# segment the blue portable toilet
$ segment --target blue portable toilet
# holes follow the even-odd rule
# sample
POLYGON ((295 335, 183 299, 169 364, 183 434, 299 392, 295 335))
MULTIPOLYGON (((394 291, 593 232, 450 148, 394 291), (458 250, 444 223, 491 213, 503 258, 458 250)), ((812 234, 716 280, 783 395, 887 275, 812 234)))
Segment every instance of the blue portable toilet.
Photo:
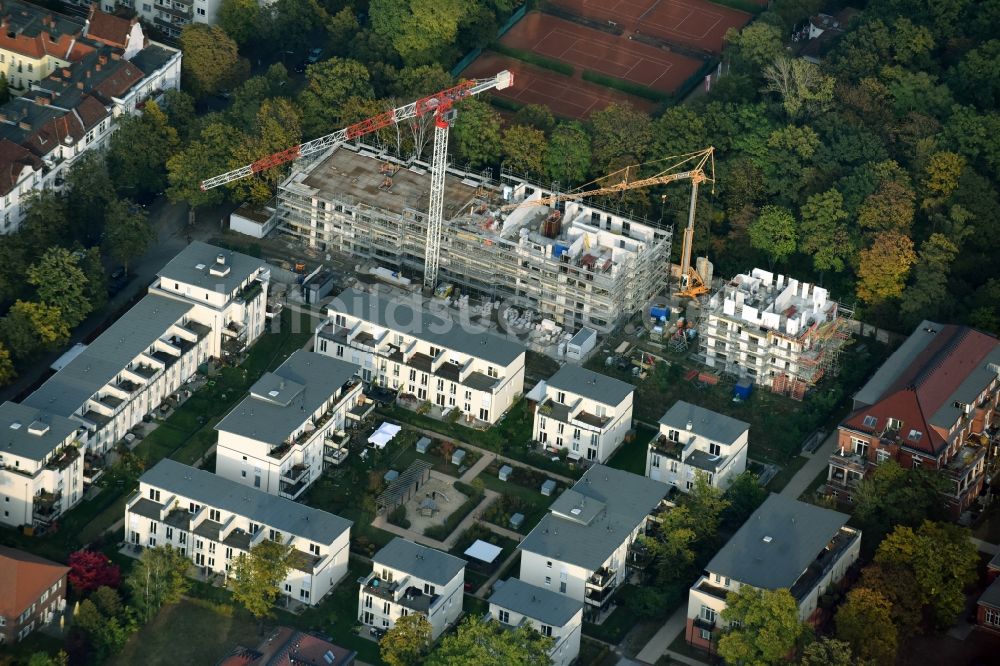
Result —
POLYGON ((753 386, 753 379, 748 377, 739 380, 734 389, 734 396, 744 401, 748 400, 752 392, 753 386))

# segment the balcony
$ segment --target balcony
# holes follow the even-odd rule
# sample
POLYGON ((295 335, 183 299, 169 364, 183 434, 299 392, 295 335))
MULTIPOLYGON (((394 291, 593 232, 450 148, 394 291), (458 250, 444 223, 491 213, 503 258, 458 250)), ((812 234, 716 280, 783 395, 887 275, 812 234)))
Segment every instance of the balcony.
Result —
POLYGON ((309 484, 310 476, 309 465, 301 464, 297 464, 280 477, 279 482, 279 495, 288 499, 294 500, 297 499, 309 484))
POLYGON ((628 546, 628 566, 638 569, 644 569, 651 564, 655 556, 654 552, 647 544, 640 540, 637 540, 628 546))
POLYGON ((685 446, 682 442, 668 440, 666 436, 662 435, 657 435, 650 443, 650 447, 657 453, 678 461, 682 461, 682 457, 685 446))
POLYGON ((334 466, 338 466, 344 462, 349 456, 349 449, 346 445, 342 445, 338 442, 333 442, 328 438, 324 444, 324 448, 323 452, 324 462, 334 466))
POLYGON ((132 394, 139 390, 140 385, 127 379, 122 379, 119 383, 115 385, 115 388, 127 394, 132 394))
POLYGON ((245 303, 254 300, 263 290, 263 286, 261 282, 257 280, 253 280, 250 284, 243 288, 237 295, 236 299, 245 303))
POLYGON ((105 467, 105 460, 104 456, 90 453, 86 453, 84 457, 84 468, 83 475, 85 484, 93 484, 103 475, 105 467))
POLYGON ((130 369, 130 371, 142 377, 148 381, 158 373, 160 369, 148 364, 141 364, 130 369))
POLYGON ((47 462, 46 469, 60 471, 64 470, 69 467, 72 463, 78 459, 80 455, 79 450, 76 446, 66 446, 60 452, 47 462))
POLYGON ((614 579, 615 575, 615 571, 603 566, 602 568, 594 572, 587 580, 586 584, 588 587, 592 587, 600 589, 606 588, 614 579))
POLYGON ((363 586, 365 593, 389 601, 395 601, 396 592, 406 580, 392 582, 381 579, 373 573, 368 576, 358 579, 359 584, 363 586))
POLYGON ((799 577, 791 587, 790 592, 795 599, 801 602, 826 576, 841 558, 860 538, 860 532, 846 527, 841 529, 838 533, 799 577))
POLYGON ((34 495, 32 515, 35 523, 48 524, 55 520, 61 514, 62 504, 62 495, 60 491, 53 493, 46 491, 42 491, 34 495))

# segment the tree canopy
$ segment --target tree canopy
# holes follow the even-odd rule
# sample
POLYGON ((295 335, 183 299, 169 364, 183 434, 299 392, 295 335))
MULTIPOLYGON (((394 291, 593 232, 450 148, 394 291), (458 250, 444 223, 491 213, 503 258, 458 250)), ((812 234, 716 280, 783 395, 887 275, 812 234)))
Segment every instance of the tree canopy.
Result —
POLYGON ((545 666, 553 663, 548 653, 553 642, 553 638, 544 637, 528 625, 521 625, 513 629, 502 628, 497 622, 488 622, 479 617, 470 614, 458 627, 455 633, 445 635, 436 649, 427 656, 425 663, 429 666, 463 666, 474 663, 478 666, 545 666))
POLYGON ((806 627, 800 619, 797 602, 787 589, 762 590, 744 584, 734 593, 729 594, 726 601, 727 605, 721 616, 730 626, 719 640, 718 653, 729 663, 751 666, 767 666, 781 662, 796 649, 801 638, 805 635, 806 627))
POLYGON ((280 585, 287 575, 291 565, 292 546, 267 539, 251 548, 250 553, 242 553, 234 560, 230 573, 230 585, 234 599, 243 605, 256 618, 261 619, 269 615, 274 604, 281 592, 280 585))

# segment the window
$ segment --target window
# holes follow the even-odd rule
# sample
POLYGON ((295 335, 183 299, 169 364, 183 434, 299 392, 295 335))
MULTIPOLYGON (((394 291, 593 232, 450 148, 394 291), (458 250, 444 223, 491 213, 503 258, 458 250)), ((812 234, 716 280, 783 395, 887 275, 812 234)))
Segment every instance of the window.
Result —
POLYGON ((510 619, 509 612, 505 610, 498 610, 498 618, 501 623, 508 624, 510 623, 510 619))
POLYGON ((281 532, 273 529, 269 529, 269 540, 274 541, 280 542, 282 540, 282 536, 281 532))
POLYGON ((567 582, 563 581, 560 582, 559 592, 565 594, 567 591, 567 582))
POLYGON ((866 457, 868 449, 868 441, 857 438, 851 437, 853 452, 860 456, 866 457))
POLYGON ((552 637, 552 627, 548 625, 540 625, 540 632, 543 636, 548 637, 552 637))
POLYGON ((336 351, 335 353, 337 357, 341 357, 341 359, 344 355, 344 348, 341 344, 336 346, 336 351))
POLYGON ((984 619, 984 623, 996 626, 1000 626, 1000 611, 990 608, 985 608, 984 619))
MULTIPOLYGON (((290 593, 292 591, 292 587, 290 583, 285 583, 284 588, 286 593, 290 593)), ((371 601, 372 597, 368 596, 366 599, 366 607, 371 607, 371 601)))
POLYGON ((547 586, 551 586, 551 582, 552 580, 550 576, 546 576, 545 579, 545 585, 547 586))
POLYGON ((157 524, 155 521, 151 521, 150 524, 150 533, 154 535, 157 533, 157 524))
POLYGON ((890 458, 890 452, 885 449, 878 449, 876 452, 876 461, 879 465, 884 462, 890 458))
POLYGON ((656 455, 652 455, 651 458, 651 467, 654 468, 659 468, 660 466, 660 456, 656 455))
POLYGON ((233 555, 233 551, 232 547, 227 547, 225 552, 225 556, 227 560, 232 559, 233 555))
POLYGON ((668 431, 668 440, 674 442, 679 442, 679 431, 672 429, 668 431))
POLYGON ((893 418, 889 418, 887 422, 887 429, 897 431, 901 428, 901 422, 897 419, 893 418))
POLYGON ((565 392, 560 391, 557 393, 557 397, 556 401, 560 403, 565 404, 566 400, 565 396, 565 392))
POLYGON ((488 366, 487 371, 487 375, 492 378, 496 378, 498 377, 498 373, 496 369, 497 368, 491 367, 493 366, 488 366))
POLYGON ((165 535, 167 540, 171 540, 173 537, 173 529, 171 526, 167 526, 166 529, 166 533, 165 535))
POLYGON ((424 591, 426 595, 433 596, 436 592, 435 586, 425 582, 424 587, 424 591))
POLYGON ((318 544, 314 544, 310 543, 309 546, 309 552, 314 555, 319 556, 320 554, 320 547, 318 544))
POLYGON ((214 509, 209 510, 209 517, 211 521, 217 522, 221 522, 221 511, 214 509))
POLYGON ((877 417, 871 415, 867 415, 864 419, 863 423, 866 428, 875 428, 878 422, 877 417))
POLYGON ((912 468, 916 469, 921 467, 922 461, 922 459, 918 457, 914 456, 912 459, 912 468))
POLYGON ((149 489, 149 498, 154 501, 159 502, 160 500, 160 491, 155 489, 149 489))
POLYGON ((216 551, 216 543, 213 541, 209 541, 208 544, 208 552, 213 555, 216 551))
POLYGON ((206 10, 202 8, 197 8, 197 12, 199 16, 205 16, 206 14, 206 10))
POLYGON ((179 538, 178 540, 179 544, 183 545, 186 544, 186 532, 181 531, 179 534, 179 538))
POLYGON ((552 561, 547 561, 546 563, 546 567, 550 569, 552 568, 552 561))
POLYGON ((716 611, 709 607, 703 605, 701 608, 701 618, 706 622, 714 624, 716 617, 716 611))
POLYGON ((914 442, 918 442, 922 436, 922 432, 911 428, 908 435, 908 439, 914 442))
POLYGON ((701 639, 707 641, 711 640, 711 632, 708 630, 704 629, 700 629, 699 634, 701 639))
POLYGON ((721 446, 716 443, 709 443, 709 451, 710 455, 717 456, 721 456, 721 446))
POLYGON ((193 514, 197 513, 200 509, 201 508, 198 504, 191 502, 189 505, 189 511, 192 515, 193 514))
POLYGON ((391 608, 391 603, 387 601, 383 603, 383 614, 387 616, 390 612, 391 608))

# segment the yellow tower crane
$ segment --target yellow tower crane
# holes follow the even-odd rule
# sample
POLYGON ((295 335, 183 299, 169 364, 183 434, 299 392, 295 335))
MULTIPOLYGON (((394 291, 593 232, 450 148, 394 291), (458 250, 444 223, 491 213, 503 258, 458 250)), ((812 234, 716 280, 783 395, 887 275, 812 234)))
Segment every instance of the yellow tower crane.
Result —
POLYGON ((714 146, 697 152, 664 158, 654 163, 670 162, 669 166, 648 177, 634 179, 630 177, 641 165, 627 167, 568 192, 545 196, 503 206, 500 210, 510 210, 522 205, 550 206, 561 202, 606 195, 690 179, 692 186, 687 227, 683 230, 680 275, 677 295, 692 298, 708 292, 708 288, 691 265, 691 258, 699 184, 706 182, 715 183, 714 160, 714 146))

